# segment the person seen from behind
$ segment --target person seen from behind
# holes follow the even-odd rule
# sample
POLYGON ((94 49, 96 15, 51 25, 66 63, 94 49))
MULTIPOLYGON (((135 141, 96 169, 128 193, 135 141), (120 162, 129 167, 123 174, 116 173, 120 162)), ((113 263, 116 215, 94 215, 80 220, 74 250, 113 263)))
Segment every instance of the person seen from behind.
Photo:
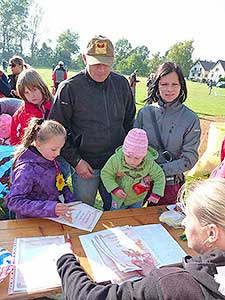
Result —
POLYGON ((180 187, 185 181, 184 172, 188 171, 196 164, 199 155, 198 150, 201 132, 199 118, 192 110, 183 104, 187 97, 187 92, 186 83, 182 72, 179 66, 172 62, 164 62, 158 69, 150 86, 150 95, 146 106, 139 110, 134 126, 145 130, 148 136, 149 145, 158 151, 159 155, 156 161, 164 171, 166 178, 166 185, 164 195, 157 204, 171 204, 176 202, 177 194, 180 187), (154 105, 148 104, 155 101, 154 105))
POLYGON ((208 95, 210 95, 213 87, 213 82, 211 78, 208 83, 208 95))
POLYGON ((17 85, 17 91, 19 95, 24 101, 22 105, 19 108, 14 114, 12 118, 11 133, 11 144, 14 145, 20 144, 24 133, 24 129, 27 127, 29 122, 32 117, 42 118, 47 119, 52 104, 53 98, 47 86, 44 82, 41 77, 36 70, 30 68, 25 70, 19 75, 17 85))
POLYGON ((157 204, 160 198, 164 194, 165 180, 165 176, 163 171, 159 165, 155 161, 159 154, 152 148, 148 146, 148 140, 146 132, 142 129, 134 128, 128 132, 122 147, 117 148, 115 154, 112 155, 106 163, 101 172, 101 178, 108 192, 112 193, 112 205, 111 209, 135 208, 142 207, 143 202, 150 188, 150 182, 153 182, 152 190, 147 202, 150 202, 157 204))
POLYGON ((49 117, 58 121, 67 129, 68 134, 68 138, 62 152, 63 158, 75 169, 75 173, 72 177, 73 186, 76 199, 81 200, 86 203, 93 206, 98 190, 103 201, 103 209, 108 211, 111 207, 111 196, 106 190, 100 178, 100 172, 106 162, 118 146, 122 145, 124 139, 129 130, 133 127, 133 123, 136 110, 132 93, 130 88, 129 83, 125 77, 111 71, 114 60, 114 47, 111 41, 106 37, 99 35, 91 39, 88 43, 83 59, 86 66, 84 70, 72 77, 62 82, 56 94, 52 109, 49 117))
POLYGON ((67 72, 64 66, 64 63, 61 61, 59 61, 57 65, 54 69, 52 74, 52 78, 54 85, 55 91, 56 93, 56 89, 57 91, 59 85, 62 81, 67 79, 67 72))
POLYGON ((180 200, 184 207, 185 218, 183 224, 186 233, 188 246, 196 252, 196 256, 188 256, 184 257, 182 262, 176 266, 166 266, 159 268, 155 267, 146 260, 133 260, 134 263, 141 268, 140 272, 144 278, 134 281, 130 281, 119 284, 108 284, 105 286, 98 284, 89 277, 80 264, 73 252, 69 243, 63 244, 55 254, 56 255, 58 272, 61 279, 64 296, 68 300, 78 300, 87 299, 98 300, 102 299, 109 300, 154 300, 165 299, 176 300, 180 299, 195 300, 218 300, 216 299, 225 300, 225 282, 224 278, 225 258, 225 179, 206 179, 208 180, 196 182, 188 188, 188 198, 183 202, 182 195, 185 189, 181 191, 180 200))
POLYGON ((28 127, 26 128, 22 143, 15 154, 12 170, 12 183, 9 195, 7 197, 7 205, 10 210, 16 213, 16 218, 41 217, 62 217, 71 222, 71 210, 66 203, 75 201, 74 195, 66 184, 60 169, 56 161, 65 142, 66 136, 66 129, 59 123, 52 120, 45 120, 36 118, 32 118, 29 123, 28 127))
POLYGON ((130 75, 129 80, 130 78, 130 83, 131 89, 134 97, 135 103, 136 101, 136 84, 141 81, 137 80, 137 78, 138 70, 136 70, 130 75))

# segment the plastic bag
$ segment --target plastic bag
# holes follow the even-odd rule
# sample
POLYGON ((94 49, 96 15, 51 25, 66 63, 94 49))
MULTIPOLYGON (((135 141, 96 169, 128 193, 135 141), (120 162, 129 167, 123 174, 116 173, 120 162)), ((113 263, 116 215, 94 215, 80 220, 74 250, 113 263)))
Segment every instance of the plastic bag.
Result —
POLYGON ((210 125, 209 129, 208 138, 207 148, 206 150, 196 164, 186 175, 187 176, 193 176, 200 177, 209 176, 214 169, 220 164, 220 153, 223 137, 224 139, 225 131, 225 122, 212 122, 210 125))

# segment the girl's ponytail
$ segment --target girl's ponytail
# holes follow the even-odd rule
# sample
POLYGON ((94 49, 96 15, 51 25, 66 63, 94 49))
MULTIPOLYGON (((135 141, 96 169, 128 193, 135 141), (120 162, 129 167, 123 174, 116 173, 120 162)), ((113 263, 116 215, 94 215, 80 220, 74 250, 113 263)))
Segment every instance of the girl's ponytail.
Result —
POLYGON ((40 130, 40 126, 43 122, 45 120, 36 118, 31 118, 31 119, 28 126, 25 130, 21 145, 18 148, 14 155, 14 159, 12 168, 14 168, 17 160, 21 155, 24 151, 26 149, 30 146, 31 146, 35 139, 39 130, 40 130))

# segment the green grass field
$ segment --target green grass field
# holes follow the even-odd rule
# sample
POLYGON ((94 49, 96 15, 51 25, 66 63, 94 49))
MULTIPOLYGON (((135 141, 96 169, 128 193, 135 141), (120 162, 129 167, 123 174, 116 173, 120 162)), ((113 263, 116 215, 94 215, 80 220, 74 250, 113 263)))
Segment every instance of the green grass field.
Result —
MULTIPOLYGON (((213 87, 211 95, 208 95, 208 87, 206 84, 194 82, 187 80, 188 97, 185 104, 199 115, 199 117, 225 117, 225 88, 219 88, 213 87)), ((147 97, 147 93, 146 82, 147 78, 143 77, 137 77, 141 81, 137 85, 136 96, 137 94, 137 111, 145 104, 143 101, 147 97)), ((51 90, 52 85, 51 74, 52 73, 51 69, 40 68, 36 70, 40 73, 40 74, 51 90)), ((68 77, 74 76, 75 72, 76 71, 69 71, 68 77)))
MULTIPOLYGON (((185 104, 199 115, 199 117, 225 117, 225 88, 221 88, 213 87, 211 94, 212 95, 208 95, 208 87, 206 84, 194 82, 187 80, 187 84, 188 96, 185 104)), ((146 91, 146 78, 140 77, 142 78, 137 78, 141 81, 137 85, 137 91, 136 89, 137 99, 137 109, 139 110, 143 105, 143 99, 147 98, 146 91)))

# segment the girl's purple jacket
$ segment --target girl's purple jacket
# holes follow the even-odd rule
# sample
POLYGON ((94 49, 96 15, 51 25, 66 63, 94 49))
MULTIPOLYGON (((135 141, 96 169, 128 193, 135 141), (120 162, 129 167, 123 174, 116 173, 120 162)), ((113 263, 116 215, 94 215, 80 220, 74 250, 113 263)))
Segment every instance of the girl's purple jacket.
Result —
MULTIPOLYGON (((28 149, 18 158, 12 173, 12 184, 7 201, 8 208, 16 213, 16 218, 39 217, 56 217, 55 212, 55 207, 57 203, 59 203, 58 197, 60 193, 56 187, 56 179, 57 171, 54 162, 47 160, 39 154, 28 149)), ((62 192, 66 202, 71 202, 76 201, 73 194, 66 185, 62 192)))

